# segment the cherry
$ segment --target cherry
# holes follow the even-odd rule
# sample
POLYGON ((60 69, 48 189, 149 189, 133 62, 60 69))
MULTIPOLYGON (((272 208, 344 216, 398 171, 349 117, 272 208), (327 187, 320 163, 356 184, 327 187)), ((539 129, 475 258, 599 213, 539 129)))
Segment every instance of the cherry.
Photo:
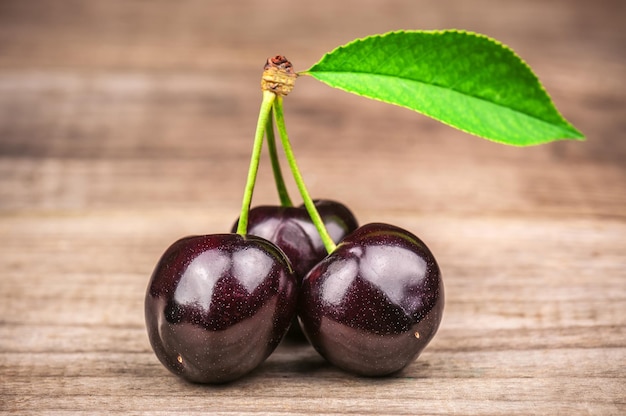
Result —
MULTIPOLYGON (((271 206, 259 206, 251 209, 249 213, 248 234, 259 236, 272 242, 282 249, 291 263, 297 278, 301 281, 308 271, 328 254, 320 237, 304 206, 295 207, 271 206)), ((315 205, 333 241, 337 243, 358 227, 358 223, 351 211, 344 205, 338 202, 329 200, 315 200, 315 205)), ((232 228, 233 233, 237 230, 237 221, 232 228)))
MULTIPOLYGON (((270 241, 283 250, 295 271, 296 277, 300 283, 307 272, 328 254, 317 230, 304 206, 295 207, 273 206, 259 206, 251 209, 249 213, 248 234, 256 235, 270 241)), ((339 202, 324 199, 314 201, 317 209, 331 238, 336 244, 358 227, 357 220, 349 209, 339 202)), ((298 320, 295 316, 287 335, 289 339, 296 341, 305 341, 305 337, 299 326, 298 320)), ((233 232, 237 230, 238 222, 232 228, 233 232)))
POLYGON ((263 362, 277 346, 286 332, 294 316, 296 306, 297 284, 291 267, 281 250, 267 240, 254 236, 234 234, 219 234, 187 237, 174 242, 164 253, 155 268, 149 283, 145 300, 145 318, 150 342, 157 357, 168 370, 191 382, 206 383, 220 383, 234 380, 250 372, 263 362))
POLYGON ((299 297, 298 314, 305 334, 316 350, 332 364, 347 371, 361 375, 372 376, 388 375, 401 370, 417 358, 436 333, 442 317, 444 302, 444 291, 439 267, 432 253, 419 238, 403 229, 388 224, 374 223, 362 226, 343 240, 332 253, 314 267, 303 280, 299 297))

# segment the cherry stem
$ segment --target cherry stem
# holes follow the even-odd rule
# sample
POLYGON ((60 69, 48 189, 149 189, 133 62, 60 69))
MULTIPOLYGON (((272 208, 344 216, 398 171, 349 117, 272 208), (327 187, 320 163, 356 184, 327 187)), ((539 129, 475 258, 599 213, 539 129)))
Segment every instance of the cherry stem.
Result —
POLYGON ((269 91, 263 91, 263 98, 256 128, 252 154, 243 198, 241 212, 237 228, 237 234, 244 235, 247 233, 249 212, 256 180, 261 153, 265 129, 268 124, 273 104, 276 98, 276 94, 269 91))
POLYGON ((284 207, 292 207, 293 205, 284 181, 279 160, 278 157, 272 117, 274 112, 270 109, 270 115, 267 122, 266 129, 266 133, 268 146, 276 188, 278 193, 281 204, 284 207))
POLYGON ((277 127, 285 155, 289 164, 292 174, 303 200, 304 205, 311 219, 317 230, 328 253, 331 253, 336 247, 336 245, 330 236, 322 219, 318 212, 305 184, 297 164, 295 158, 287 133, 284 118, 282 100, 282 96, 277 96, 273 104, 273 109, 277 127))

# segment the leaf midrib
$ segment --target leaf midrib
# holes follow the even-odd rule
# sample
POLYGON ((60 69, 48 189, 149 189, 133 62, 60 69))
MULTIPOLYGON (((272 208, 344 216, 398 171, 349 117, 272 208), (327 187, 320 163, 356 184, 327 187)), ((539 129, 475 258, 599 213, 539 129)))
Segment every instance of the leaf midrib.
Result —
MULTIPOLYGON (((536 116, 536 115, 492 101, 485 98, 467 93, 461 90, 449 87, 401 76, 381 73, 358 71, 317 71, 309 72, 310 70, 299 73, 301 74, 315 77, 312 73, 339 74, 357 74, 367 76, 376 76, 403 80, 418 83, 430 87, 445 89, 467 97, 491 104, 503 109, 510 110, 528 117, 537 120, 550 126, 556 126, 553 122, 536 116)), ((558 125, 559 128, 570 133, 575 134, 575 137, 582 137, 579 132, 577 132, 559 113, 559 118, 562 123, 558 125)), ((382 102, 388 103, 390 102, 374 97, 369 97, 382 102)), ((337 87, 345 91, 350 92, 350 91, 340 87, 337 87)), ((412 108, 403 105, 402 107, 410 109, 412 108)))

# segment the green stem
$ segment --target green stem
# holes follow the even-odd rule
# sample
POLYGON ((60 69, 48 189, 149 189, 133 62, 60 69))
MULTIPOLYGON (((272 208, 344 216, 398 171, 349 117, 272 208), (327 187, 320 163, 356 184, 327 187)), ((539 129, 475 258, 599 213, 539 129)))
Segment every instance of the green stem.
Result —
POLYGON ((276 96, 273 92, 267 91, 263 91, 263 98, 256 128, 252 154, 248 172, 247 181, 245 186, 240 217, 238 223, 237 234, 244 235, 247 233, 248 219, 249 211, 257 175, 261 152, 263 143, 264 131, 268 121, 276 96))
POLYGON ((294 154, 288 137, 284 120, 282 101, 282 97, 278 96, 274 102, 273 108, 277 126, 283 148, 293 176, 308 213, 317 230, 328 253, 331 253, 336 247, 336 245, 330 236, 318 212, 312 199, 309 194, 296 162, 294 154))
POLYGON ((292 207, 293 205, 284 181, 277 153, 276 140, 275 140, 273 120, 272 119, 273 111, 270 111, 270 115, 266 127, 266 133, 268 146, 273 172, 275 182, 281 204, 284 207, 292 207))

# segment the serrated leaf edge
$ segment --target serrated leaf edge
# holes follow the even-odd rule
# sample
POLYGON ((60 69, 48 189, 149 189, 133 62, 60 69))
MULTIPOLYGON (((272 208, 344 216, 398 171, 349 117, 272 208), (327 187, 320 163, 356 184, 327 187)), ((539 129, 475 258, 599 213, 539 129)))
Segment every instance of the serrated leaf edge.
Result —
MULTIPOLYGON (((298 75, 308 75, 331 87, 350 93, 370 99, 406 108, 412 111, 423 113, 407 106, 401 105, 364 94, 354 92, 340 87, 336 87, 316 77, 313 73, 362 73, 353 71, 315 71, 315 67, 322 63, 331 55, 342 49, 346 49, 356 44, 364 42, 370 39, 387 37, 405 33, 436 34, 456 33, 484 39, 500 47, 508 52, 524 66, 532 76, 541 91, 555 110, 559 120, 563 123, 562 127, 572 133, 573 137, 564 137, 554 138, 554 140, 565 140, 570 139, 581 140, 585 140, 585 136, 578 130, 563 116, 554 103, 552 98, 528 63, 524 60, 511 48, 507 45, 495 39, 483 34, 466 30, 452 29, 445 29, 441 30, 400 30, 371 35, 355 39, 345 44, 339 46, 324 54, 320 60, 314 64, 307 70, 298 72, 298 75)), ((441 87, 472 98, 484 101, 497 106, 511 110, 512 109, 489 100, 459 91, 449 87, 441 87)), ((550 125, 553 125, 552 122, 547 121, 530 114, 517 110, 512 110, 550 125)), ((436 120, 454 128, 476 136, 479 136, 472 132, 435 118, 436 120)), ((413 79, 394 76, 396 78, 405 79, 412 82, 420 82, 413 79)), ((496 142, 510 144, 496 139, 483 137, 496 142)), ((379 76, 390 76, 386 74, 373 74, 379 76)), ((437 87, 436 85, 424 83, 423 84, 437 87)), ((525 146, 523 145, 511 144, 515 146, 525 146)))

